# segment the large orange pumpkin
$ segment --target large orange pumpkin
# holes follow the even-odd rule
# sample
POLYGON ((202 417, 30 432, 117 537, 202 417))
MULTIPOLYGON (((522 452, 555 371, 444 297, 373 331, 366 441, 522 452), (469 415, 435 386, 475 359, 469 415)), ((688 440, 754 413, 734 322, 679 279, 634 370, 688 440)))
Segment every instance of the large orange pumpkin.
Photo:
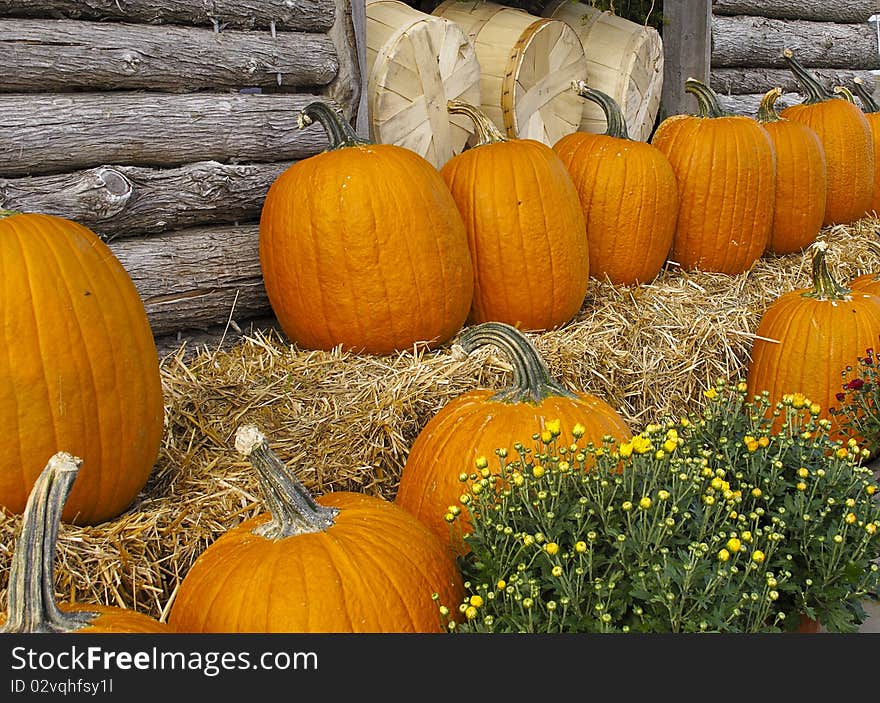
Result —
POLYGON ((459 475, 473 472, 477 458, 483 457, 492 460, 497 449, 510 449, 516 441, 530 447, 532 436, 546 427, 549 422, 559 422, 559 442, 566 446, 573 441, 572 430, 577 423, 584 428, 583 439, 599 445, 607 435, 622 443, 631 437, 631 432, 622 417, 603 399, 587 393, 569 391, 553 379, 533 344, 523 333, 504 323, 488 322, 465 329, 457 341, 467 353, 485 345, 494 345, 503 351, 513 367, 513 384, 503 390, 478 389, 462 394, 448 403, 428 421, 413 443, 401 476, 395 502, 419 518, 455 553, 467 553, 467 547, 459 537, 470 529, 466 514, 457 523, 464 531, 454 535, 444 517, 450 506, 461 507, 458 500, 466 488, 459 475))
POLYGON ((530 331, 543 331, 558 327, 569 321, 580 309, 588 289, 590 267, 586 227, 577 192, 563 163, 550 147, 536 140, 508 138, 477 108, 460 101, 448 101, 450 113, 468 115, 475 123, 477 145, 450 159, 440 170, 466 222, 469 245, 474 264, 475 288, 469 322, 501 321, 530 331))
POLYGON ((650 142, 666 155, 676 174, 680 198, 679 213, 670 257, 684 269, 737 274, 748 270, 765 251, 772 225, 775 196, 775 153, 769 134, 755 119, 742 115, 733 115, 722 110, 715 93, 706 84, 689 77, 686 82, 686 91, 696 96, 700 109, 698 115, 675 115, 662 120, 650 142))
POLYGON ((114 633, 165 633, 173 631, 168 625, 137 611, 118 607, 77 603, 57 603, 54 594, 54 562, 62 511, 83 460, 66 452, 58 452, 52 456, 35 481, 25 509, 9 573, 7 613, 0 616, 0 633, 75 633, 79 634, 114 633))
MULTIPOLYGON (((846 439, 838 420, 830 411, 839 404, 836 397, 842 386, 842 372, 849 366, 856 366, 856 361, 869 348, 876 348, 880 330, 880 297, 841 286, 829 270, 826 261, 827 242, 820 240, 811 245, 813 272, 812 287, 787 292, 771 303, 762 316, 756 331, 747 372, 747 386, 750 394, 755 395, 766 391, 772 406, 788 395, 801 394, 821 407, 819 417, 831 420, 833 437, 846 439)), ((783 420, 780 415, 774 424, 777 430, 783 420)))
POLYGON ((251 461, 257 472, 269 511, 250 519, 220 536, 200 555, 182 580, 169 615, 169 624, 182 632, 352 633, 441 632, 443 627, 438 606, 456 607, 463 599, 463 585, 458 567, 436 537, 423 524, 394 503, 364 494, 344 491, 326 494, 315 500, 271 450, 265 437, 254 426, 243 426, 236 435, 236 448, 251 461))
POLYGON ((678 214, 678 190, 675 174, 666 156, 650 143, 630 140, 622 111, 612 97, 580 81, 574 86, 581 96, 599 105, 605 113, 607 128, 603 135, 579 131, 563 136, 553 147, 570 173, 581 201, 587 227, 591 276, 620 285, 630 285, 652 281, 658 274, 671 248, 678 214))
POLYGON ((131 278, 110 250, 93 232, 78 223, 52 215, 0 213, 0 348, 0 426, 6 429, 7 445, 0 455, 0 504, 14 513, 22 512, 40 467, 57 451, 70 451, 84 460, 84 468, 64 509, 64 520, 92 525, 117 516, 130 505, 146 482, 157 458, 164 427, 164 408, 157 350, 144 306, 131 278))
POLYGON ((302 125, 318 120, 329 135, 329 149, 292 165, 273 182, 265 199, 260 219, 259 254, 268 299, 285 334, 302 347, 328 350, 338 345, 353 352, 384 354, 412 348, 415 343, 438 346, 457 333, 466 320, 473 294, 473 269, 463 221, 448 189, 434 166, 410 149, 390 144, 373 144, 356 136, 348 123, 326 104, 315 101, 301 112, 302 125))
POLYGON ((868 215, 880 216, 880 107, 870 91, 865 87, 864 82, 860 77, 854 77, 854 84, 855 90, 862 103, 862 108, 871 129, 873 150, 874 182, 871 201, 867 211, 868 215))
POLYGON ((773 105, 782 93, 781 88, 776 87, 766 92, 758 109, 757 120, 766 130, 772 139, 776 155, 776 191, 773 223, 766 251, 778 254, 787 254, 800 251, 814 242, 822 226, 825 210, 825 200, 827 184, 827 172, 823 145, 815 131, 804 123, 780 117, 773 105))
POLYGON ((815 131, 822 142, 826 157, 827 175, 826 204, 823 225, 848 224, 863 217, 871 205, 874 183, 874 156, 871 129, 868 121, 861 109, 842 95, 829 90, 798 62, 790 49, 784 49, 783 56, 806 96, 803 102, 787 107, 779 113, 782 117, 804 123, 815 131))

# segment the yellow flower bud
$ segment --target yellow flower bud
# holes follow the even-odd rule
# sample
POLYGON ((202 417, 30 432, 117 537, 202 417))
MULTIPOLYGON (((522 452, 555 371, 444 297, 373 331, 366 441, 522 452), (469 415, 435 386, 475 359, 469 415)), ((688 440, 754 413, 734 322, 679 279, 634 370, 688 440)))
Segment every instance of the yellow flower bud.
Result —
POLYGON ((548 444, 552 441, 553 437, 549 431, 545 430, 546 431, 541 432, 540 437, 543 443, 548 444))
POLYGON ((710 400, 715 400, 718 396, 717 392, 713 387, 703 391, 704 396, 710 400))
POLYGON ((583 553, 587 550, 587 546, 586 542, 582 541, 575 542, 574 548, 577 553, 583 553))
POLYGON ((800 467, 797 472, 797 475, 802 478, 806 478, 809 474, 809 471, 804 467, 800 467))
POLYGON ((642 497, 639 502, 639 507, 644 510, 650 508, 652 504, 650 497, 642 497))
POLYGON ((857 518, 855 514, 851 512, 845 516, 845 522, 848 524, 852 524, 856 522, 857 518))
POLYGON ((544 549, 549 555, 554 555, 558 553, 559 547, 557 543, 553 542, 549 542, 544 545, 544 549))
POLYGON ((580 423, 576 423, 572 429, 572 433, 573 437, 577 438, 581 438, 586 432, 586 428, 580 423))
POLYGON ((802 492, 806 490, 807 486, 804 482, 799 482, 796 484, 796 488, 798 491, 802 491, 802 492))
POLYGON ((543 466, 539 465, 535 465, 533 468, 532 473, 535 478, 541 478, 545 474, 545 470, 543 466))
POLYGON ((726 545, 728 550, 732 553, 736 553, 740 551, 741 547, 741 541, 737 538, 732 538, 728 540, 726 545))
POLYGON ((484 602, 482 596, 475 594, 470 597, 469 601, 470 605, 475 606, 473 607, 478 607, 482 606, 484 602))
POLYGON ((757 498, 761 497, 762 493, 761 489, 756 487, 752 489, 751 494, 753 497, 757 498))
POLYGON ((765 559, 765 555, 763 551, 759 550, 755 550, 751 556, 752 561, 758 564, 763 563, 765 559))
POLYGON ((475 459, 475 465, 477 469, 483 469, 488 467, 488 461, 485 456, 481 456, 475 459))
POLYGON ((556 437, 561 434, 561 422, 558 418, 554 420, 550 420, 545 423, 545 429, 550 432, 552 436, 556 437))
POLYGON ((555 577, 558 577, 562 575, 563 571, 562 567, 557 565, 558 566, 554 566, 551 570, 551 575, 555 577))
POLYGON ((619 448, 618 452, 620 457, 625 458, 629 457, 633 452, 633 445, 630 443, 623 443, 619 448))
POLYGON ((730 557, 730 554, 727 549, 722 549, 718 552, 717 557, 719 561, 724 562, 728 561, 730 557))
POLYGON ((466 617, 471 620, 477 617, 478 612, 476 608, 471 606, 466 608, 465 613, 466 617))
POLYGON ((496 584, 496 588, 499 590, 503 590, 505 589, 507 585, 505 580, 504 579, 500 579, 496 584))

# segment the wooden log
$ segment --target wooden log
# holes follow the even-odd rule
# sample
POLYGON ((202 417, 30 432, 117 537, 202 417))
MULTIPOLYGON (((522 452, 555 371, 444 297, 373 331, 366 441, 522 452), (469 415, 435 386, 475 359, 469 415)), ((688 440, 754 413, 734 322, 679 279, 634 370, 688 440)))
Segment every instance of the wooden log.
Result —
POLYGON ((77 19, 101 21, 109 20, 144 23, 160 23, 207 26, 235 29, 271 29, 273 23, 276 30, 326 32, 333 24, 337 0, 213 0, 79 0, 0 0, 0 16, 77 19))
POLYGON ((779 19, 818 21, 823 22, 854 23, 867 22, 869 17, 880 11, 880 7, 875 0, 713 0, 712 10, 715 15, 741 15, 758 16, 779 19))
MULTIPOLYGON (((735 114, 756 117, 758 108, 763 96, 762 92, 757 94, 735 95, 728 95, 718 94, 719 103, 723 109, 735 114)), ((803 102, 804 96, 798 93, 785 93, 778 98, 775 104, 777 111, 781 111, 786 107, 803 102)))
POLYGON ((319 86, 331 82, 339 69, 336 48, 327 34, 294 32, 276 33, 275 38, 265 32, 225 31, 219 33, 203 28, 60 20, 0 19, 0 92, 65 92, 71 90, 112 90, 143 89, 174 92, 251 87, 265 88, 319 86))
POLYGON ((311 94, 239 94, 225 93, 173 94, 130 92, 32 95, 28 94, 0 95, 0 177, 8 177, 60 173, 112 164, 155 167, 174 167, 199 161, 242 162, 270 162, 303 159, 322 150, 328 146, 325 131, 317 124, 298 130, 296 114, 311 101, 326 99, 311 94))
POLYGON ((709 81, 711 46, 713 39, 711 32, 712 20, 709 0, 690 1, 686 0, 665 0, 663 4, 663 14, 667 24, 663 34, 664 62, 664 74, 661 93, 660 120, 672 115, 693 113, 697 107, 696 98, 685 91, 685 81, 689 76, 705 82, 709 81))
POLYGON ((803 66, 814 67, 856 69, 880 69, 876 29, 870 24, 842 24, 827 22, 789 21, 756 17, 736 17, 714 16, 712 20, 713 45, 711 59, 713 69, 727 67, 786 67, 781 55, 784 48, 790 48, 803 66))
POLYGON ((344 3, 337 13, 335 22, 329 31, 328 37, 334 45, 338 63, 336 77, 320 92, 342 107, 342 112, 346 119, 353 122, 356 128, 360 128, 362 122, 366 129, 359 129, 360 136, 368 137, 367 110, 364 87, 367 83, 365 65, 365 49, 362 45, 365 39, 365 28, 362 16, 365 14, 364 0, 352 0, 344 3))
POLYGON ((258 221, 268 188, 293 161, 237 165, 206 161, 169 169, 156 169, 128 166, 106 166, 69 173, 11 179, 0 179, 0 209, 50 214, 72 219, 88 227, 106 241, 122 237, 149 235, 202 225, 258 221))
POLYGON ((147 238, 131 238, 116 240, 108 245, 131 277, 143 301, 154 336, 173 333, 183 329, 223 324, 229 319, 265 316, 272 312, 264 287, 258 252, 258 225, 245 225, 187 229, 147 238))
MULTIPOLYGON (((788 69, 760 68, 716 68, 711 71, 711 86, 717 92, 733 94, 763 93, 777 86, 781 87, 784 92, 800 92, 801 89, 793 73, 788 69)), ((860 77, 870 89, 874 90, 878 80, 873 72, 865 70, 854 70, 813 68, 809 70, 829 89, 837 85, 852 86, 854 77, 860 77)))

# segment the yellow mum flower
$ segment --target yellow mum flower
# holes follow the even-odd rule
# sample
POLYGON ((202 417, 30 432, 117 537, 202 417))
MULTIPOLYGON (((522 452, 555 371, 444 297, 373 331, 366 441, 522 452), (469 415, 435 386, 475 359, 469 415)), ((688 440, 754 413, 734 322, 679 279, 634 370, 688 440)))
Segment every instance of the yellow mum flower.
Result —
POLYGON ((868 534, 872 535, 876 533, 877 529, 876 525, 873 523, 868 523, 865 528, 868 533, 868 534))
POLYGON ((806 397, 803 393, 795 393, 791 395, 791 406, 797 409, 803 408, 806 404, 808 399, 806 397))
POLYGON ((740 551, 741 547, 741 541, 736 537, 729 539, 726 545, 728 550, 732 553, 736 553, 740 551))
POLYGON ((668 453, 672 453, 676 449, 678 445, 677 441, 671 439, 667 439, 663 445, 663 449, 668 453))
POLYGON ((752 561, 758 564, 763 563, 765 559, 765 555, 763 551, 759 550, 755 550, 751 556, 752 561))
POLYGON ((710 400, 715 400, 718 396, 718 392, 713 388, 703 391, 704 396, 710 400))
POLYGON ((729 560, 730 554, 727 549, 722 549, 718 552, 717 557, 721 562, 725 562, 729 560))
POLYGON ((798 491, 802 491, 802 492, 806 490, 807 486, 804 482, 799 482, 796 484, 796 488, 798 491))
POLYGON ((480 595, 476 594, 470 597, 469 602, 471 606, 477 607, 481 607, 484 603, 483 599, 480 595))
POLYGON ((465 613, 466 617, 471 620, 477 617, 478 612, 476 607, 471 606, 466 608, 465 613))
POLYGON ((836 452, 837 457, 842 459, 847 457, 848 455, 848 451, 845 447, 840 447, 836 452))
POLYGON ((545 425, 545 429, 551 433, 554 437, 561 435, 561 422, 558 418, 554 420, 546 421, 545 425))
POLYGON ((756 487, 752 489, 751 494, 753 497, 757 498, 761 497, 762 493, 761 489, 756 487))
POLYGON ((748 452, 753 453, 757 450, 759 446, 757 441, 753 440, 745 441, 745 446, 748 452))
POLYGON ((633 452, 633 447, 632 443, 623 443, 619 448, 618 452, 621 457, 626 458, 630 456, 633 452))
POLYGON ((666 436, 667 440, 672 440, 677 442, 678 438, 679 438, 677 430, 674 428, 672 428, 667 431, 666 436))
POLYGON ((554 555, 558 553, 559 547, 557 543, 553 542, 549 542, 544 545, 544 549, 549 555, 554 555))
POLYGON ((524 476, 518 472, 514 472, 512 476, 512 480, 515 486, 522 486, 525 481, 524 476))
POLYGON ((552 576, 557 577, 561 576, 563 572, 563 571, 562 567, 557 565, 552 568, 551 571, 552 576))
POLYGON ((475 465, 477 469, 483 469, 488 467, 488 461, 485 456, 481 456, 475 459, 475 465))
POLYGON ((814 416, 818 416, 821 412, 821 408, 820 404, 816 403, 812 403, 809 408, 810 414, 814 416))
POLYGON ((809 471, 804 467, 800 467, 797 472, 797 475, 802 478, 806 478, 809 474, 809 471))
POLYGON ((533 468, 532 473, 535 478, 541 478, 545 474, 545 470, 543 466, 539 465, 535 465, 533 468))
POLYGON ((857 518, 855 514, 851 512, 846 515, 844 519, 847 524, 852 524, 856 522, 857 518))
POLYGON ((540 438, 545 444, 549 444, 552 440, 553 436, 550 431, 546 430, 540 433, 540 438))
POLYGON ((583 553, 587 550, 587 546, 586 542, 582 541, 575 542, 574 548, 577 553, 583 553))
POLYGON ((634 451, 639 454, 644 454, 648 452, 653 448, 650 440, 642 435, 638 435, 632 439, 631 443, 634 451))
POLYGON ((761 447, 765 447, 766 448, 769 444, 769 439, 767 436, 763 436, 758 439, 758 443, 761 447))
POLYGON ((504 579, 500 579, 496 584, 496 588, 499 590, 504 590, 506 587, 506 582, 504 579))
POLYGON ((585 434, 586 430, 585 426, 577 422, 572 429, 572 435, 576 438, 580 438, 585 434))
POLYGON ((715 476, 710 483, 711 487, 716 490, 721 490, 724 482, 719 478, 715 476))
POLYGON ((872 485, 868 485, 866 488, 866 492, 870 495, 874 495, 876 491, 876 486, 872 485))
POLYGON ((644 510, 650 508, 652 504, 650 497, 642 497, 639 502, 639 507, 644 510))

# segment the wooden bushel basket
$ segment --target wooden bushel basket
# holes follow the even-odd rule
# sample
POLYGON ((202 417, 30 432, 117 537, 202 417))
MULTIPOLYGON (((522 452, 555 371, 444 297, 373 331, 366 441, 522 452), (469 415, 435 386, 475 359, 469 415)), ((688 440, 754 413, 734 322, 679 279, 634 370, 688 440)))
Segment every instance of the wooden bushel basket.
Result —
MULTIPOLYGON (((652 131, 659 110, 663 77, 663 55, 662 40, 657 30, 571 0, 552 0, 543 11, 543 16, 564 21, 576 31, 583 45, 587 59, 587 73, 585 79, 589 86, 610 95, 620 107, 625 117, 630 138, 646 142, 652 131)), ((593 101, 585 101, 580 131, 603 134, 607 126, 603 111, 593 101)))
POLYGON ((574 30, 564 22, 535 16, 521 10, 485 1, 467 2, 460 0, 446 0, 434 9, 433 14, 451 19, 462 28, 474 44, 481 71, 482 110, 508 137, 533 139, 551 146, 564 136, 577 130, 582 119, 584 101, 571 87, 573 80, 585 80, 587 73, 587 61, 582 44, 574 30))
POLYGON ((411 149, 439 168, 464 149, 474 130, 473 122, 463 115, 450 115, 446 107, 448 99, 458 99, 475 104, 480 103, 480 69, 474 48, 467 36, 454 22, 419 11, 397 0, 368 0, 366 7, 367 84, 370 137, 375 142, 398 145, 411 149))

